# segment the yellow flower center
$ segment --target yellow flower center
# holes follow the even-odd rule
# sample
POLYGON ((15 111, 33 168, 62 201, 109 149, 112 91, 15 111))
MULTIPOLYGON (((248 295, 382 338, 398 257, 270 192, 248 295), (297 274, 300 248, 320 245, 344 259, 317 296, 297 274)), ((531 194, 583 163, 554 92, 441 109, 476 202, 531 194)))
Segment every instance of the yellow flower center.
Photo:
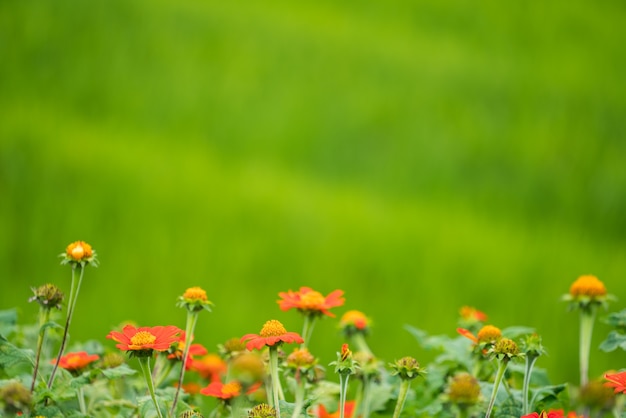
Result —
POLYGON ((138 331, 130 340, 132 344, 133 345, 138 346, 142 346, 152 344, 156 341, 156 336, 146 331, 138 331))
POLYGON ((224 384, 221 391, 223 395, 230 395, 237 396, 241 390, 241 385, 237 382, 229 382, 231 383, 224 384))
POLYGON ((474 404, 478 401, 480 394, 480 387, 478 382, 474 377, 467 373, 461 373, 454 377, 450 383, 448 389, 448 397, 454 402, 461 404, 474 404))
POLYGON ((260 332, 260 336, 264 338, 275 336, 281 336, 287 333, 287 332, 282 323, 276 320, 268 320, 264 325, 260 332))
POLYGON ((187 289, 183 295, 183 298, 189 300, 195 300, 206 301, 208 300, 207 296, 206 291, 199 287, 192 287, 187 289))
POLYGON ((607 293, 606 289, 604 285, 597 277, 590 275, 583 275, 576 280, 570 287, 570 292, 571 296, 575 297, 580 296, 588 296, 592 297, 597 296, 605 296, 607 293))
POLYGON ((490 325, 486 325, 478 332, 477 337, 479 342, 491 342, 496 340, 501 337, 501 330, 494 326, 490 325))
POLYGON ((325 297, 320 293, 316 291, 311 291, 301 295, 300 303, 301 309, 319 309, 325 302, 325 297))

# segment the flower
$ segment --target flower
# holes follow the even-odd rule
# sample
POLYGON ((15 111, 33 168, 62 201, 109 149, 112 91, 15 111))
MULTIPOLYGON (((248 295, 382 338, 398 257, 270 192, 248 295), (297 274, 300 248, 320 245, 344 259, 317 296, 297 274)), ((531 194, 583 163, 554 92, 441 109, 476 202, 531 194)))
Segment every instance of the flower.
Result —
POLYGON ((613 295, 609 295, 603 282, 599 280, 596 276, 590 275, 582 275, 575 280, 570 287, 569 293, 563 296, 563 300, 570 302, 570 310, 578 307, 583 308, 587 308, 593 305, 602 305, 606 307, 607 301, 614 299, 613 295))
POLYGON ((196 411, 190 410, 184 412, 178 417, 181 418, 187 418, 198 417, 203 418, 203 415, 196 411))
POLYGON ((342 330, 348 335, 351 335, 358 332, 367 332, 370 324, 370 320, 361 311, 355 310, 349 310, 342 316, 339 325, 342 330))
POLYGON ((467 372, 460 372, 449 380, 446 392, 448 399, 461 407, 465 407, 476 404, 479 400, 481 393, 480 386, 478 380, 467 372))
POLYGON ((604 378, 609 381, 604 383, 604 386, 614 388, 614 393, 626 393, 626 370, 618 373, 605 373, 604 378))
POLYGON ((36 288, 31 288, 34 294, 35 295, 28 299, 29 302, 37 301, 43 308, 48 309, 55 307, 58 309, 61 309, 61 304, 64 298, 64 294, 60 291, 58 287, 52 284, 46 284, 36 288))
POLYGON ((487 320, 487 315, 473 307, 469 306, 462 306, 459 311, 460 318, 465 321, 472 322, 483 322, 487 320))
MULTIPOLYGON (((168 355, 168 359, 176 359, 181 360, 184 353, 185 348, 186 344, 186 332, 184 331, 180 334, 177 345, 176 344, 168 355)), ((205 355, 209 352, 205 347, 200 344, 191 344, 188 351, 187 355, 186 366, 186 370, 189 370, 190 366, 190 362, 193 356, 200 356, 205 355)))
POLYGON ((227 400, 239 396, 241 393, 241 385, 238 381, 233 381, 225 384, 219 381, 210 383, 207 387, 200 390, 201 394, 218 398, 223 400, 227 400))
POLYGON ((307 348, 295 348, 293 352, 287 356, 286 363, 288 368, 295 369, 307 369, 315 365, 316 361, 315 357, 311 354, 307 348))
POLYGON ((264 403, 255 406, 249 410, 248 414, 248 418, 271 418, 276 417, 276 410, 272 407, 264 403))
POLYGON ((499 359, 508 361, 512 358, 524 356, 520 351, 518 346, 513 340, 503 337, 496 341, 494 346, 490 349, 490 353, 499 359))
POLYGON ((92 249, 91 245, 83 241, 77 241, 68 245, 65 252, 59 255, 63 258, 62 264, 78 264, 82 266, 86 264, 92 264, 96 267, 98 263, 96 251, 92 249))
POLYGON ((229 371, 229 375, 238 381, 244 386, 250 386, 255 383, 262 381, 265 375, 265 364, 260 354, 256 352, 246 352, 230 360, 229 371))
POLYGON ((477 335, 478 343, 492 343, 499 339, 502 335, 501 330, 493 325, 486 325, 481 328, 477 335))
POLYGON ((189 370, 197 372, 202 377, 211 381, 220 380, 221 376, 227 371, 227 365, 217 354, 208 354, 198 359, 192 357, 189 361, 189 370))
POLYGON ((199 287, 193 287, 186 289, 183 295, 178 298, 177 306, 186 308, 189 312, 198 312, 204 310, 211 311, 212 302, 209 301, 207 297, 206 291, 199 287))
MULTIPOLYGON (((59 362, 59 366, 67 370, 74 371, 79 370, 84 368, 91 363, 99 359, 99 355, 95 354, 90 355, 84 351, 76 352, 69 353, 61 357, 59 362)), ((54 358, 51 362, 51 364, 56 364, 56 360, 54 358)))
POLYGON ((304 342, 303 338, 298 333, 292 332, 287 332, 282 323, 276 320, 269 320, 264 325, 261 330, 259 335, 255 334, 247 334, 240 338, 241 342, 247 341, 246 347, 249 351, 255 348, 260 350, 265 346, 272 346, 279 345, 283 343, 297 343, 299 344, 304 342))
POLYGON ((579 402, 583 405, 593 410, 610 410, 613 406, 615 402, 615 395, 613 390, 604 384, 599 379, 595 379, 590 381, 585 385, 580 388, 579 397, 579 402))
POLYGON ((21 410, 27 409, 31 405, 32 399, 31 392, 21 383, 17 381, 11 381, 0 388, 0 403, 4 403, 4 412, 8 414, 12 414, 16 413, 21 414, 21 410))
POLYGON ((281 310, 286 311, 290 309, 295 308, 306 314, 317 315, 326 315, 332 317, 336 316, 329 311, 330 308, 341 306, 344 304, 345 300, 342 296, 344 292, 341 290, 335 290, 325 297, 320 293, 308 287, 301 287, 297 293, 290 290, 287 292, 280 292, 279 295, 282 299, 277 301, 281 310))
POLYGON ((402 380, 411 380, 426 373, 420 366, 416 359, 412 357, 406 356, 389 365, 392 369, 391 375, 399 375, 402 380))
MULTIPOLYGON (((340 411, 338 410, 333 413, 328 413, 324 405, 320 404, 317 410, 317 418, 340 418, 340 411)), ((344 408, 344 418, 350 418, 353 416, 356 405, 356 401, 346 401, 344 408)))
POLYGON ((575 413, 571 412, 566 416, 564 414, 563 410, 549 410, 548 412, 544 411, 540 413, 535 412, 528 414, 522 416, 521 418, 557 418, 576 417, 575 413))
POLYGON ((112 339, 118 343, 115 347, 140 356, 146 355, 151 355, 153 350, 160 351, 165 351, 169 349, 171 345, 179 341, 178 335, 182 332, 179 328, 175 326, 135 327, 131 325, 126 325, 123 329, 122 333, 114 331, 111 331, 105 338, 112 339))

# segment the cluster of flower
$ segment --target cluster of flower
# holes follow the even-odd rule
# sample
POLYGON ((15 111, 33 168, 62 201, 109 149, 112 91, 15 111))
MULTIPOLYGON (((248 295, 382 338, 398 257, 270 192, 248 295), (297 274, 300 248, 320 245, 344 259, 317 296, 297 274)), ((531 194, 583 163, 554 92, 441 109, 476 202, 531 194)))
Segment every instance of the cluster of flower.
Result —
MULTIPOLYGON (((346 340, 332 365, 339 382, 333 383, 309 348, 316 320, 334 316, 333 309, 344 305, 343 291, 335 290, 326 296, 308 287, 279 293, 278 307, 283 311, 296 310, 303 316, 302 333, 287 331, 281 322, 275 319, 267 320, 258 334, 251 333, 225 342, 216 355, 194 341, 194 331, 201 311, 212 311, 212 305, 202 287, 190 287, 178 299, 177 306, 187 311, 185 329, 173 325, 144 327, 127 324, 119 331, 112 331, 105 337, 116 342, 116 347, 138 361, 140 373, 127 366, 123 355, 99 345, 65 353, 72 316, 86 266, 98 266, 97 254, 88 243, 79 241, 68 245, 61 262, 72 266, 71 290, 65 324, 55 343, 51 313, 62 306, 64 295, 56 286, 48 284, 35 288, 31 301, 39 302, 40 312, 35 353, 11 343, 3 336, 0 342, 0 364, 6 368, 0 377, 0 405, 4 413, 22 416, 158 416, 202 417, 202 399, 214 399, 211 416, 254 417, 334 417, 347 418, 392 415, 453 417, 489 416, 512 416, 550 418, 586 416, 591 413, 622 412, 624 399, 615 400, 616 393, 626 393, 626 372, 608 372, 603 382, 589 381, 588 374, 591 335, 597 310, 611 299, 602 282, 593 276, 582 276, 575 281, 564 299, 581 312, 580 385, 575 411, 564 412, 562 394, 566 385, 549 385, 547 380, 533 390, 533 369, 536 361, 544 352, 540 337, 524 328, 521 340, 513 331, 486 324, 487 315, 471 306, 461 308, 457 338, 429 337, 421 330, 409 329, 423 346, 444 351, 433 363, 424 369, 413 357, 404 357, 386 366, 373 353, 367 343, 371 321, 362 311, 348 310, 338 321, 346 340), (40 361, 54 344, 59 346, 58 354, 48 362, 40 361), (522 359, 526 364, 522 371, 508 365, 522 359), (424 376, 417 388, 411 389, 412 380, 424 376), (297 345, 289 354, 283 350, 286 344, 297 345), (143 380, 147 396, 143 395, 137 379, 143 380), (520 389, 514 388, 517 375, 523 382, 520 389), (501 395, 503 385, 508 395, 501 395)), ((618 332, 609 339, 613 348, 626 344, 626 337, 618 332)), ((615 316, 615 322, 623 328, 624 312, 615 316)), ((17 336, 17 327, 13 324, 12 332, 17 336)))

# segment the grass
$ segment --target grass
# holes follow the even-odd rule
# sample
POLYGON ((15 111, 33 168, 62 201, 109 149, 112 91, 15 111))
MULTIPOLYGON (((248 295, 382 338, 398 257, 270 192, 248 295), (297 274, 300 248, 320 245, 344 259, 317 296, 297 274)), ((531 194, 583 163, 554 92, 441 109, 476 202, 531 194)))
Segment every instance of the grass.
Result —
MULTIPOLYGON (((0 187, 8 204, 0 205, 0 239, 1 306, 23 305, 31 287, 50 280, 63 287, 70 278, 54 257, 70 242, 81 238, 95 245, 103 266, 88 273, 73 325, 76 338, 101 338, 123 320, 132 319, 143 325, 182 324, 184 314, 174 308, 175 299, 189 285, 205 286, 217 308, 199 323, 198 336, 209 346, 259 329, 265 320, 276 317, 297 332, 300 322, 295 314, 277 311, 277 292, 308 285, 327 293, 338 287, 346 290, 347 308, 362 309, 375 320, 372 349, 387 360, 413 354, 417 344, 402 327, 406 322, 434 333, 453 333, 458 307, 469 303, 489 313, 495 325, 533 325, 543 336, 551 357, 541 360, 555 380, 576 381, 577 318, 558 299, 579 274, 596 273, 618 297, 624 295, 626 179, 623 163, 626 60, 621 52, 624 10, 619 2, 590 6, 583 2, 545 6, 425 2, 352 3, 320 1, 314 4, 228 2, 92 2, 89 7, 73 2, 4 1, 0 7, 0 187)), ((338 335, 312 348, 330 361, 342 342, 338 335)), ((602 356, 591 363, 592 375, 621 366, 614 356, 602 356)), ((335 324, 329 319, 318 326, 331 332, 335 324)), ((600 326, 595 343, 605 337, 600 326)))

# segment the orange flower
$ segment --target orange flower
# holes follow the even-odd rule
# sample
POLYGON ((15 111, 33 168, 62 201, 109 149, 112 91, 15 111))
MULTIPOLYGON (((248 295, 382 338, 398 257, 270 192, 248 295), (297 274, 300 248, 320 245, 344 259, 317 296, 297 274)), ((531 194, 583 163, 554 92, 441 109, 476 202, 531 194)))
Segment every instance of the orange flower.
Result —
POLYGON ((189 362, 189 370, 197 372, 202 377, 211 381, 218 381, 227 370, 227 365, 217 354, 208 354, 198 359, 191 358, 189 362))
POLYGON ((605 296, 607 293, 605 286, 598 278, 592 275, 583 275, 578 278, 570 287, 570 295, 575 298, 583 296, 592 297, 598 297, 605 296))
POLYGON ((92 247, 84 241, 77 241, 72 243, 67 246, 66 251, 67 256, 75 261, 82 261, 92 257, 93 253, 92 247))
POLYGON ((478 338, 470 331, 464 328, 457 328, 457 332, 461 335, 471 340, 472 342, 477 343, 478 343, 478 338))
POLYGON ((344 292, 341 290, 335 290, 325 297, 320 293, 308 287, 301 287, 297 293, 290 290, 287 292, 280 292, 279 295, 282 299, 277 301, 281 310, 286 311, 290 309, 295 308, 306 314, 319 315, 323 314, 332 317, 336 316, 329 311, 330 308, 341 306, 344 304, 345 300, 342 296, 344 292))
MULTIPOLYGON (((326 409, 323 404, 319 404, 317 412, 317 418, 340 418, 340 411, 338 410, 333 413, 328 413, 326 409)), ((344 406, 344 418, 350 418, 353 416, 356 403, 355 401, 347 401, 344 406)))
POLYGON ((237 381, 233 381, 225 384, 219 381, 210 383, 207 387, 200 390, 200 393, 207 396, 212 396, 220 399, 227 400, 239 396, 241 393, 241 385, 237 381))
POLYGON ((242 342, 247 341, 246 347, 249 351, 255 348, 260 350, 265 346, 270 346, 279 345, 283 343, 297 343, 299 344, 304 342, 303 338, 298 333, 292 332, 287 332, 282 323, 276 320, 270 320, 265 323, 259 335, 255 334, 246 334, 241 339, 242 342))
POLYGON ((369 320, 362 311, 355 310, 352 310, 345 312, 340 321, 340 327, 344 328, 352 326, 358 330, 362 330, 366 329, 369 325, 369 320))
MULTIPOLYGON (((175 359, 181 360, 183 355, 186 344, 186 333, 184 330, 180 335, 177 346, 175 348, 174 352, 168 354, 167 358, 172 360, 175 359)), ((190 363, 193 356, 201 356, 207 354, 208 350, 200 344, 190 344, 189 351, 187 355, 186 366, 186 370, 190 370, 190 363)))
POLYGON ((178 334, 182 332, 177 326, 170 326, 141 327, 137 328, 131 325, 126 325, 123 329, 122 333, 114 331, 112 331, 105 337, 120 343, 115 346, 121 350, 130 351, 147 351, 152 352, 152 350, 160 351, 164 351, 168 350, 170 346, 178 341, 178 334))
POLYGON ((477 335, 477 338, 480 343, 489 343, 494 342, 499 339, 502 335, 500 329, 492 325, 486 325, 480 329, 477 335))
MULTIPOLYGON (((101 358, 96 354, 90 355, 84 351, 69 353, 61 357, 59 362, 59 366, 67 370, 73 371, 82 369, 91 363, 101 358)), ((56 364, 56 359, 51 360, 51 364, 56 364)))
POLYGON ((467 306, 462 306, 459 312, 460 316, 463 320, 470 321, 476 321, 483 322, 487 320, 487 315, 484 313, 478 310, 473 307, 467 306))
POLYGON ((623 372, 610 374, 611 373, 605 373, 604 378, 609 381, 605 383, 604 382, 604 386, 614 388, 614 393, 626 393, 626 371, 621 371, 623 372))
POLYGON ((543 411, 540 413, 534 412, 523 416, 520 418, 576 418, 579 416, 574 412, 570 412, 565 416, 563 409, 555 410, 552 409, 547 412, 543 411))

